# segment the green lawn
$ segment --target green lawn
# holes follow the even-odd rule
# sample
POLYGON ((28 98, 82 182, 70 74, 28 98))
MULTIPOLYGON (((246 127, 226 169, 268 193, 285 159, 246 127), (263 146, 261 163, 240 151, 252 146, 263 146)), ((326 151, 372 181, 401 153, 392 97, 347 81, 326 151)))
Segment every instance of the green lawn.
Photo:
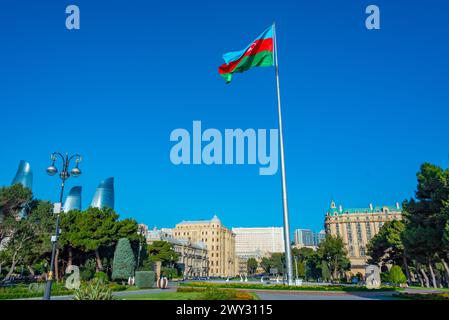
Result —
POLYGON ((121 299, 126 300, 194 300, 199 298, 199 296, 203 293, 197 292, 164 292, 160 293, 149 294, 137 295, 133 295, 121 297, 121 299))
POLYGON ((449 288, 437 288, 429 287, 431 288, 424 287, 414 286, 410 286, 412 287, 408 287, 412 289, 423 290, 436 290, 444 292, 449 292, 449 288))

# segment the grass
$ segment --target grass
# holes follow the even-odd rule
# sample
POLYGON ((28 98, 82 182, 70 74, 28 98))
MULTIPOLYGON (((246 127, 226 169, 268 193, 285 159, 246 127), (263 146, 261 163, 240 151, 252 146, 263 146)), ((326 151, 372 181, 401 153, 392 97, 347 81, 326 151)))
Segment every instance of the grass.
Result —
POLYGON ((128 300, 258 300, 259 298, 255 293, 248 292, 232 289, 205 288, 187 287, 181 287, 183 288, 178 288, 176 292, 164 292, 151 294, 135 295, 126 296, 121 299, 128 300))
POLYGON ((431 293, 427 294, 413 293, 399 293, 394 295, 392 295, 396 298, 404 300, 441 300, 448 301, 449 299, 449 293, 431 293))
POLYGON ((137 295, 133 295, 122 297, 122 299, 127 300, 198 300, 202 293, 198 292, 164 292, 160 293, 149 294, 137 295))
POLYGON ((192 287, 211 288, 221 288, 244 289, 271 290, 283 290, 306 291, 323 291, 346 292, 373 292, 396 291, 402 291, 405 289, 393 287, 382 287, 379 289, 368 289, 365 287, 345 286, 337 285, 319 285, 315 286, 311 285, 295 286, 282 285, 278 284, 273 285, 253 284, 231 283, 218 283, 196 282, 190 282, 188 283, 181 283, 180 286, 192 287))
POLYGON ((409 288, 419 290, 436 290, 444 292, 449 292, 449 288, 435 288, 431 287, 427 288, 427 287, 414 286, 410 286, 409 288))

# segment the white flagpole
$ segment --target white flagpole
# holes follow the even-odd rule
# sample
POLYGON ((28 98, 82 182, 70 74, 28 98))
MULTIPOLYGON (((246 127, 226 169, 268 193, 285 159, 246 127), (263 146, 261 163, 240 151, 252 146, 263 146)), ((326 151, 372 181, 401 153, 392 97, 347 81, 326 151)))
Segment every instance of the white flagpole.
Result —
POLYGON ((278 60, 278 56, 277 52, 278 50, 276 36, 276 30, 275 23, 273 23, 274 54, 275 69, 276 77, 277 89, 278 111, 279 135, 281 162, 282 193, 283 203, 284 231, 285 252, 286 258, 287 276, 288 284, 293 286, 293 275, 292 260, 290 242, 290 236, 289 217, 288 212, 287 191, 286 176, 285 163, 284 152, 283 133, 282 118, 281 107, 280 88, 279 75, 278 60))

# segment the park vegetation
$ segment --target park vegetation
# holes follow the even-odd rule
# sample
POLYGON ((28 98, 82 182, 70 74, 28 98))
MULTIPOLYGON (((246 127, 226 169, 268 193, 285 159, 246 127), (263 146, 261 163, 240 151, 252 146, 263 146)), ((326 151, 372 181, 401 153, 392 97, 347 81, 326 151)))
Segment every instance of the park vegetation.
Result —
POLYGON ((384 224, 377 235, 373 237, 368 246, 368 254, 370 258, 370 262, 381 266, 383 271, 387 273, 383 278, 394 283, 401 283, 416 284, 421 286, 438 288, 449 286, 449 270, 448 266, 449 252, 449 169, 445 170, 438 166, 424 163, 417 174, 417 189, 414 198, 403 202, 403 221, 390 221, 384 224), (400 276, 403 270, 406 277, 400 276), (393 265, 389 272, 386 270, 393 265))

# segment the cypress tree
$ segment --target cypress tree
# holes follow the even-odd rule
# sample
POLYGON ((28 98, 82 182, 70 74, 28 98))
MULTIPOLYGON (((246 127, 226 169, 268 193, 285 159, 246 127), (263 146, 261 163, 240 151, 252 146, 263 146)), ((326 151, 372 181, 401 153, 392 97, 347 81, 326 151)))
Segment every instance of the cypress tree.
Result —
POLYGON ((135 264, 135 259, 134 254, 131 247, 130 242, 127 238, 121 238, 118 242, 114 254, 112 276, 112 280, 127 280, 128 278, 133 276, 135 264))

